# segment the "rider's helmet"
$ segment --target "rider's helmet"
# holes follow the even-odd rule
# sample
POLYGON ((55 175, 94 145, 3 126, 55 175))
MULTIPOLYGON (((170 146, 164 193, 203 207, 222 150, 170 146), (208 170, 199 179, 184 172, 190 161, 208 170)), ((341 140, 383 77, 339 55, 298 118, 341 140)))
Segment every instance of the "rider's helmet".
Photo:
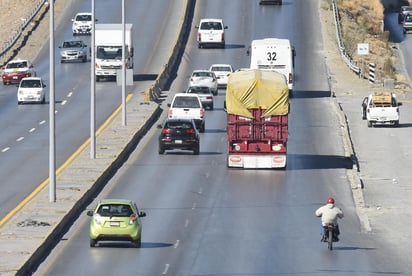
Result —
POLYGON ((334 202, 335 202, 333 197, 329 197, 327 201, 328 204, 334 204, 334 202))

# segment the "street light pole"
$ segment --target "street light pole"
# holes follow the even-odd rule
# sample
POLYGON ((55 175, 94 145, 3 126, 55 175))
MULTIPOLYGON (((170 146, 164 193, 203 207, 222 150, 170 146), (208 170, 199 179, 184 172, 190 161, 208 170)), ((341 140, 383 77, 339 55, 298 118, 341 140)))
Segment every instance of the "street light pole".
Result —
POLYGON ((90 118, 90 158, 95 160, 96 156, 96 148, 95 125, 96 118, 95 97, 95 60, 95 0, 92 0, 92 19, 91 42, 90 50, 91 56, 91 95, 90 118))
POLYGON ((122 0, 122 42, 123 40, 122 47, 122 108, 122 125, 125 126, 127 125, 126 112, 126 62, 125 58, 126 60, 125 49, 126 51, 125 42, 125 0, 122 0))
POLYGON ((50 28, 50 41, 49 52, 50 66, 49 77, 50 81, 49 96, 49 202, 56 202, 56 155, 55 150, 56 146, 55 141, 55 76, 55 72, 54 65, 55 61, 54 56, 54 0, 50 0, 50 18, 49 22, 50 28))

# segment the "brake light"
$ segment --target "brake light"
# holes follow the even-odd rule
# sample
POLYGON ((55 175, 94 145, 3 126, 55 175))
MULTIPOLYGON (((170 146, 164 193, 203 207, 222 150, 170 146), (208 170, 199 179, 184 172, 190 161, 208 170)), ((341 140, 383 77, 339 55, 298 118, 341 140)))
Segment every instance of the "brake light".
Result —
POLYGON ((167 128, 163 128, 165 129, 162 129, 162 133, 164 134, 168 134, 172 132, 171 129, 167 128))
POLYGON ((201 34, 202 33, 198 32, 198 40, 201 41, 201 34))
POLYGON ((187 132, 189 134, 195 134, 195 130, 193 129, 187 129, 186 133, 187 132))
POLYGON ((129 223, 130 225, 134 223, 137 219, 137 216, 135 214, 131 214, 133 215, 130 215, 129 223))
POLYGON ((224 40, 224 33, 222 33, 221 38, 223 42, 224 40))
POLYGON ((170 108, 168 112, 168 117, 171 118, 172 118, 173 112, 172 108, 171 110, 170 108))
POLYGON ((203 118, 204 116, 204 112, 205 112, 204 108, 201 108, 200 111, 200 117, 203 118))

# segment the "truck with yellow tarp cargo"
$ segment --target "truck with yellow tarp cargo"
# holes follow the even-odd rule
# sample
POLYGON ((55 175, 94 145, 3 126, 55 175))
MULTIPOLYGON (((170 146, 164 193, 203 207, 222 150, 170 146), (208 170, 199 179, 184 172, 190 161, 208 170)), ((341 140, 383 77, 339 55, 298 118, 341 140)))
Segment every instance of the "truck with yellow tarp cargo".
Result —
POLYGON ((283 74, 274 71, 270 71, 255 69, 237 71, 231 74, 228 79, 225 102, 227 114, 227 130, 228 148, 227 163, 228 167, 249 168, 286 168, 288 129, 289 99, 289 91, 286 78, 283 74))

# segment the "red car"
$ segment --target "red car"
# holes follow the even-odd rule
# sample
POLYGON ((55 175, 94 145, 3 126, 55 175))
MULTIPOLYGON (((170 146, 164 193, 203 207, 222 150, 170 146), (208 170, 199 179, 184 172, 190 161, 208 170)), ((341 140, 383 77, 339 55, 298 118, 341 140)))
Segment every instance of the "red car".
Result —
POLYGON ((4 85, 10 84, 13 83, 20 83, 20 80, 25 77, 35 77, 36 75, 33 64, 28 60, 22 60, 18 59, 20 60, 15 60, 9 61, 3 69, 2 80, 4 85))

